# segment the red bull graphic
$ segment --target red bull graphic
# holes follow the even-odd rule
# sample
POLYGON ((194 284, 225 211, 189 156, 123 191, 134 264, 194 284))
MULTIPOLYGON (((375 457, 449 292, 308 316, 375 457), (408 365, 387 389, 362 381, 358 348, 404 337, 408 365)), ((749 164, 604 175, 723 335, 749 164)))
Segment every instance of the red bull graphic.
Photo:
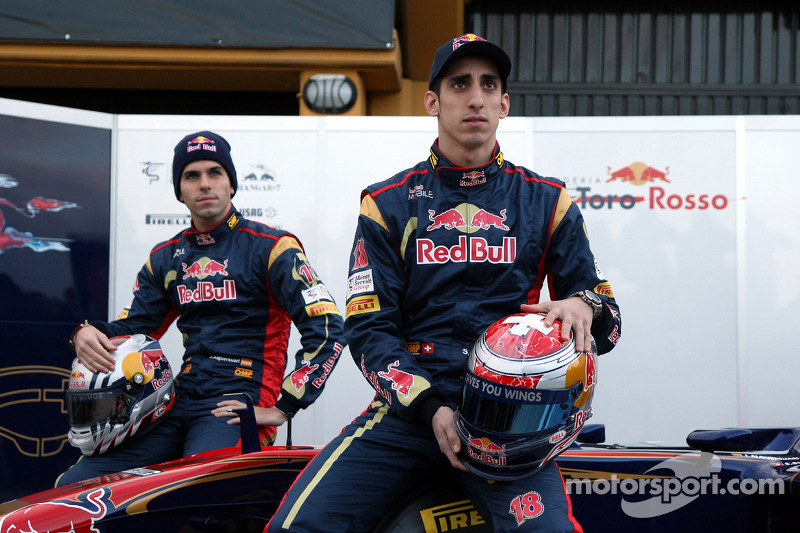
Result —
POLYGON ((597 376, 597 371, 596 360, 595 356, 593 352, 589 351, 586 358, 586 371, 585 381, 584 392, 589 390, 596 384, 597 376))
POLYGON ((290 377, 292 384, 298 393, 309 380, 309 375, 314 371, 319 368, 318 364, 311 365, 309 362, 304 360, 301 367, 293 372, 290 377))
POLYGON ((619 179, 623 182, 628 182, 634 185, 639 186, 659 180, 669 183, 670 182, 666 177, 669 173, 668 165, 663 172, 642 162, 635 162, 627 166, 612 172, 611 167, 607 167, 607 173, 610 177, 606 182, 614 181, 619 179))
POLYGON ((391 388, 407 398, 414 383, 414 375, 397 369, 399 365, 399 360, 397 360, 387 366, 387 371, 379 371, 377 375, 391 383, 391 388))
POLYGON ((218 287, 210 282, 201 281, 197 283, 197 287, 192 290, 183 285, 178 286, 177 289, 180 303, 185 304, 193 302, 199 303, 209 301, 216 301, 233 300, 237 298, 235 280, 225 280, 222 287, 218 287))
POLYGON ((506 217, 506 209, 501 210, 499 216, 491 213, 483 209, 479 209, 473 216, 470 223, 470 227, 484 229, 488 229, 492 227, 506 231, 508 231, 510 228, 504 224, 506 217))
MULTIPOLYGON (((36 237, 32 233, 20 231, 12 227, 6 225, 5 218, 2 211, 0 211, 0 255, 10 249, 26 247, 36 252, 53 251, 69 251, 69 240, 41 237, 36 237)), ((46 198, 38 196, 28 201, 24 209, 4 198, 0 197, 0 206, 8 206, 26 218, 33 218, 41 212, 58 212, 64 209, 79 208, 77 204, 71 202, 46 198)), ((0 173, 0 188, 11 188, 18 186, 18 181, 10 175, 0 173)))
POLYGON ((459 186, 467 186, 467 187, 486 183, 486 179, 484 171, 471 171, 463 173, 462 177, 459 182, 459 186))
POLYGON ((443 227, 448 230, 460 227, 464 227, 467 225, 461 213, 455 208, 451 208, 437 215, 434 210, 428 210, 430 219, 432 224, 427 227, 427 231, 431 231, 443 227))
POLYGON ((453 50, 455 50, 465 43, 475 41, 484 41, 486 40, 474 34, 465 34, 457 38, 453 39, 453 50))
POLYGON ((113 506, 106 488, 101 488, 89 493, 78 497, 78 501, 66 500, 56 500, 33 504, 8 514, 0 520, 0 533, 72 533, 89 532, 100 533, 93 523, 104 517, 113 506))
POLYGON ((505 223, 507 210, 503 208, 498 215, 490 212, 485 209, 469 204, 462 204, 438 214, 433 210, 428 210, 429 215, 429 219, 432 223, 426 227, 427 232, 442 228, 449 230, 456 229, 465 232, 470 233, 478 229, 488 230, 493 227, 505 231, 510 229, 505 223))
POLYGON ((606 172, 609 177, 604 183, 618 183, 639 186, 649 185, 646 195, 622 194, 591 194, 591 187, 583 186, 576 187, 577 196, 573 195, 573 200, 583 209, 587 208, 598 209, 611 209, 618 207, 625 209, 631 209, 640 204, 645 204, 652 210, 722 210, 728 207, 729 198, 721 194, 696 193, 684 194, 670 194, 661 186, 655 184, 672 184, 674 180, 668 179, 671 167, 667 166, 662 170, 640 161, 638 161, 612 171, 609 165, 606 172))
POLYGON ((337 342, 334 346, 334 354, 327 358, 323 365, 323 374, 319 377, 313 380, 312 384, 318 389, 322 387, 325 381, 335 366, 336 362, 340 355, 344 347, 337 342))
POLYGON ((194 278, 203 279, 210 276, 214 276, 218 275, 223 276, 227 276, 228 259, 226 259, 221 263, 208 257, 204 257, 187 266, 185 262, 181 264, 184 272, 183 280, 190 278, 194 278))
POLYGON ((504 237, 501 245, 490 245, 485 238, 475 237, 468 239, 466 235, 461 235, 457 244, 450 247, 443 245, 436 245, 432 239, 418 239, 416 243, 417 247, 416 254, 417 264, 443 264, 449 262, 487 262, 495 264, 505 264, 512 263, 516 257, 516 237, 504 237))
POLYGON ((202 149, 206 151, 216 152, 217 150, 213 140, 204 136, 199 136, 187 142, 187 153, 202 149))
POLYGON ((500 455, 505 455, 505 445, 499 446, 484 436, 480 438, 471 438, 467 441, 469 446, 487 453, 490 453, 500 455))

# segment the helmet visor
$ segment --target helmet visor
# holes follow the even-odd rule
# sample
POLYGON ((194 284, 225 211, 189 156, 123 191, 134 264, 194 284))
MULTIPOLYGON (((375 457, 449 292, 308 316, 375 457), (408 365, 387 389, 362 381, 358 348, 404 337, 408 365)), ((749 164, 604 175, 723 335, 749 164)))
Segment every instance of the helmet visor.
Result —
POLYGON ((77 426, 85 425, 114 419, 119 415, 126 412, 129 406, 130 396, 118 388, 110 388, 88 391, 67 391, 68 412, 70 425, 77 426))
POLYGON ((543 390, 513 387, 482 379, 472 374, 467 374, 461 408, 461 415, 465 421, 478 428, 501 435, 521 435, 534 433, 564 423, 572 412, 575 394, 571 389, 543 390))

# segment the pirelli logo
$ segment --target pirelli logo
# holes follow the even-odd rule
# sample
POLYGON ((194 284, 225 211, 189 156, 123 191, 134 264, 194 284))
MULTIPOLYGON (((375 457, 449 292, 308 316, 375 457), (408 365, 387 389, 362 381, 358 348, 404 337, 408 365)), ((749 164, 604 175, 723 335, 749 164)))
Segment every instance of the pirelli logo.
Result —
POLYGON ((346 310, 346 317, 359 314, 374 312, 380 310, 380 304, 377 295, 369 295, 365 296, 353 298, 348 302, 346 310))
POLYGON ((594 288, 594 292, 600 295, 607 296, 613 298, 614 296, 613 290, 608 282, 602 282, 594 288))
POLYGON ((463 500, 421 510, 420 514, 426 533, 438 533, 454 531, 461 529, 468 529, 485 523, 480 515, 473 505, 470 500, 463 500))
POLYGON ((309 317, 313 317, 326 314, 340 314, 339 311, 334 302, 318 302, 305 307, 306 312, 309 317))

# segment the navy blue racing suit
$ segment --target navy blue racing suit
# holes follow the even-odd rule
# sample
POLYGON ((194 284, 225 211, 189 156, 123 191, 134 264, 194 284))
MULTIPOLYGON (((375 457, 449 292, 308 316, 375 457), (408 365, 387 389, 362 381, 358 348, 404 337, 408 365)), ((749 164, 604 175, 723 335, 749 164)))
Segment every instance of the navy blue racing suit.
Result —
MULTIPOLYGON (((312 268, 299 241, 290 233, 245 219, 233 208, 224 221, 210 232, 197 232, 190 228, 155 246, 135 282, 133 300, 116 321, 90 323, 110 337, 142 333, 159 339, 175 319, 185 348, 181 370, 176 376, 176 403, 167 417, 150 432, 98 457, 83 458, 59 480, 59 484, 135 466, 142 466, 212 449, 236 445, 240 426, 227 424, 227 418, 216 418, 209 413, 226 393, 248 393, 258 407, 276 407, 290 417, 317 399, 344 346, 342 317, 329 291, 312 268), (290 325, 293 321, 300 333, 302 347, 295 355, 294 371, 285 376, 290 325)), ((262 443, 267 444, 274 438, 275 428, 260 427, 262 443)))
POLYGON ((377 392, 371 407, 322 451, 300 476, 270 524, 269 531, 369 531, 389 507, 438 468, 457 479, 496 531, 580 531, 572 516, 561 473, 552 461, 533 476, 516 481, 494 483, 454 470, 439 449, 430 424, 434 412, 441 406, 458 407, 468 351, 486 328, 501 317, 520 312, 520 304, 538 302, 546 279, 551 300, 561 300, 580 290, 592 290, 602 298, 602 313, 592 322, 592 332, 600 354, 610 351, 621 336, 620 312, 608 281, 602 276, 589 245, 583 217, 560 180, 545 178, 505 160, 497 144, 490 162, 478 168, 462 168, 447 160, 434 142, 429 159, 368 188, 362 194, 361 210, 354 242, 348 285, 345 333, 354 360, 377 392), (526 510, 526 517, 512 510, 526 510))

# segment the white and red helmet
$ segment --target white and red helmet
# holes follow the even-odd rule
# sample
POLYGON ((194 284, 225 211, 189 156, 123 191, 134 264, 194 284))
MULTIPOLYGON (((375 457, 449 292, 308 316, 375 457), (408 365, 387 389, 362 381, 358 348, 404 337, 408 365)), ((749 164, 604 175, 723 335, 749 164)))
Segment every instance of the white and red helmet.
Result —
POLYGON ((572 334, 566 343, 561 338, 561 323, 557 320, 551 328, 544 325, 545 314, 520 314, 506 317, 492 324, 473 346, 467 364, 462 400, 458 413, 457 429, 462 442, 461 458, 468 469, 486 478, 498 480, 519 479, 533 474, 572 444, 591 413, 591 405, 597 378, 597 354, 593 343, 591 352, 577 352, 572 334))
POLYGON ((118 348, 112 353, 115 358, 115 369, 109 373, 93 373, 76 359, 72 365, 67 400, 70 428, 68 439, 71 444, 80 449, 84 455, 100 455, 121 444, 128 438, 144 432, 154 426, 172 407, 174 400, 174 378, 169 363, 157 341, 145 335, 138 334, 130 336, 116 337, 109 340, 118 348))

